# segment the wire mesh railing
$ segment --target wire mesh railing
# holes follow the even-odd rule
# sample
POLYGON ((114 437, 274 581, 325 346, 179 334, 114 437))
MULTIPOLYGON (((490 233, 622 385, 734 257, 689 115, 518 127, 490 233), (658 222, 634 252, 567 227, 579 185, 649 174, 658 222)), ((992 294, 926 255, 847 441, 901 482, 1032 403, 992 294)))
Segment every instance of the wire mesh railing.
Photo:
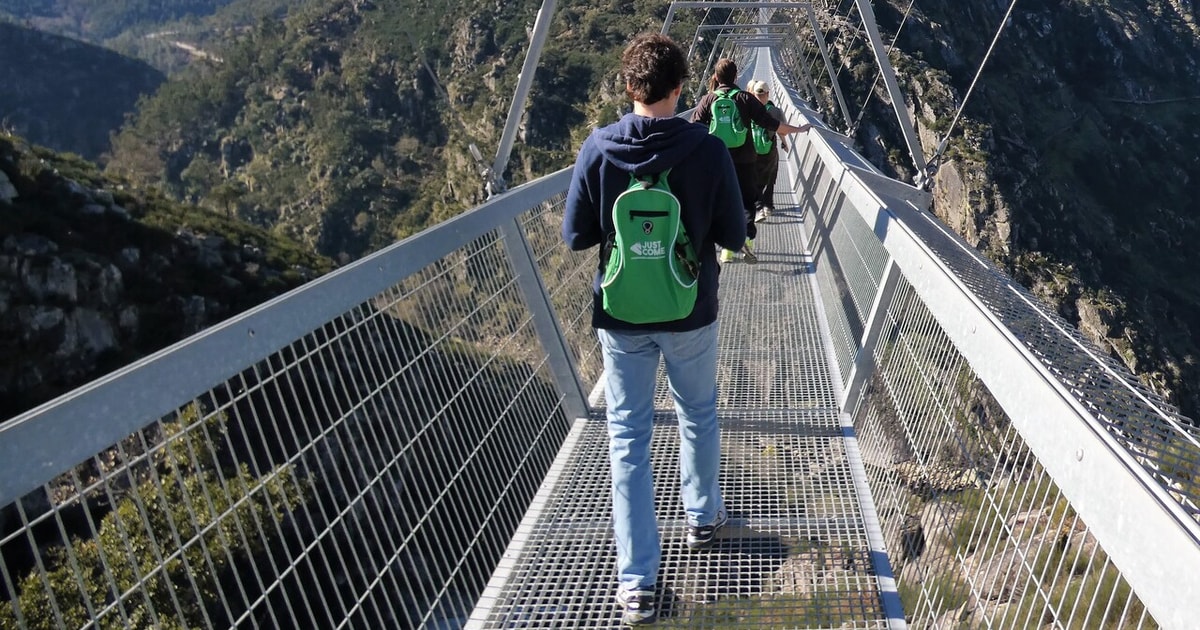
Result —
POLYGON ((915 627, 1042 627, 1087 628, 1158 627, 1093 535, 985 387, 958 353, 910 286, 903 285, 888 303, 874 373, 854 418, 863 447, 865 464, 885 526, 885 534, 909 617, 915 627))
POLYGON ((435 228, 105 379, 95 385, 0 426, 4 504, 0 549, 0 628, 444 627, 458 625, 469 613, 574 420, 585 409, 571 366, 594 379, 600 367, 589 327, 578 323, 591 312, 587 289, 595 261, 562 248, 558 230, 565 171, 435 228), (545 317, 551 300, 567 326, 545 317))
POLYGON ((1181 601, 1194 599, 1196 586, 1182 577, 1200 561, 1194 471, 1200 462, 1194 426, 923 210, 928 195, 882 176, 854 154, 846 138, 824 130, 817 139, 790 154, 809 230, 809 250, 818 276, 844 391, 845 411, 851 415, 909 621, 916 627, 1187 627, 1190 614, 1179 609, 1181 601))
MULTIPOLYGON (((468 615, 576 418, 588 413, 580 382, 595 382, 601 366, 588 324, 593 254, 567 252, 557 232, 568 173, 547 176, 0 426, 0 628, 119 627, 454 627, 468 615)), ((856 439, 909 620, 915 627, 1188 627, 1200 614, 1194 568, 1200 565, 1196 471, 1200 466, 1198 431, 1171 408, 922 210, 928 197, 873 170, 842 136, 822 128, 795 142, 789 156, 830 339, 835 382, 856 439)), ((787 59, 804 60, 803 51, 784 49, 767 69, 790 120, 816 117, 800 107, 787 59)))

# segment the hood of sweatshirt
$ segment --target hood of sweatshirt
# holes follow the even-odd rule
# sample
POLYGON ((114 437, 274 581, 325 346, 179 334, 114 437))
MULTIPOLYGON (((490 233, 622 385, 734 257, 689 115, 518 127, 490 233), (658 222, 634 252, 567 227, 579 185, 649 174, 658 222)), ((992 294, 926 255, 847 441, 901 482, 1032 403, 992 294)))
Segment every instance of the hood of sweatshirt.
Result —
POLYGON ((613 165, 637 175, 662 172, 677 165, 703 142, 708 135, 707 127, 679 118, 651 118, 628 113, 615 124, 596 130, 593 139, 597 148, 613 165))

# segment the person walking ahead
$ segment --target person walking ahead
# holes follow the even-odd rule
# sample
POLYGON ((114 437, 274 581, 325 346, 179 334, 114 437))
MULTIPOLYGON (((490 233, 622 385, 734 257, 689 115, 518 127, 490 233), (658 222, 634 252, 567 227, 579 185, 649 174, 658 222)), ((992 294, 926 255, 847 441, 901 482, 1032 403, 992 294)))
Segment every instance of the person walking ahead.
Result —
MULTIPOLYGON (((792 133, 807 131, 811 125, 793 126, 772 117, 762 103, 754 96, 740 90, 736 84, 738 71, 736 63, 732 59, 722 58, 716 64, 714 73, 709 80, 709 93, 701 98, 693 113, 692 120, 708 126, 713 119, 711 108, 714 102, 723 95, 729 95, 735 102, 742 119, 742 127, 749 130, 751 121, 780 136, 792 133)), ((742 249, 746 262, 755 262, 753 243, 757 230, 754 222, 756 207, 760 192, 758 185, 757 156, 748 130, 741 144, 728 147, 737 173, 748 237, 744 246, 723 251, 721 257, 723 262, 733 261, 735 250, 742 249)))
POLYGON ((674 116, 688 68, 683 53, 670 38, 659 34, 644 34, 633 39, 622 55, 621 73, 634 109, 614 124, 594 130, 579 150, 566 200, 561 236, 573 251, 598 246, 614 233, 613 203, 630 186, 631 176, 657 175, 668 171, 667 184, 680 203, 680 219, 699 257, 698 289, 692 313, 675 321, 635 324, 617 319, 606 312, 600 282, 605 261, 595 279, 592 323, 602 348, 612 482, 613 528, 617 554, 618 598, 626 625, 654 622, 657 612, 655 593, 661 558, 650 457, 656 375, 660 354, 664 362, 679 426, 681 492, 690 549, 708 545, 727 518, 719 485, 720 441, 716 410, 718 275, 715 247, 740 248, 745 238, 741 198, 734 166, 723 143, 702 127, 674 116))
MULTIPOLYGON (((779 149, 787 150, 786 140, 754 124, 750 130, 757 154, 757 165, 759 197, 757 203, 757 212, 754 222, 765 222, 774 211, 774 194, 779 165, 779 149), (765 154, 761 145, 766 145, 765 154)), ((769 88, 764 81, 750 81, 747 88, 767 109, 770 115, 781 122, 785 122, 783 111, 771 101, 769 95, 769 88)))

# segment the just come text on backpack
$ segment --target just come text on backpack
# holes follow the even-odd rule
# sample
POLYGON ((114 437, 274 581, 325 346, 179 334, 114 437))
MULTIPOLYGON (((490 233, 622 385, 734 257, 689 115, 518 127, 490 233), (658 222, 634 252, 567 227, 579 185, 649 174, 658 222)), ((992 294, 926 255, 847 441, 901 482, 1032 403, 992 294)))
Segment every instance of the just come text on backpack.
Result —
POLYGON ((709 124, 709 132, 722 140, 729 149, 739 147, 746 141, 747 129, 733 96, 740 90, 734 88, 715 91, 715 98, 710 105, 711 118, 709 124))
POLYGON ((601 250, 601 264, 604 271, 601 285, 603 310, 613 317, 634 324, 666 322, 686 318, 694 310, 698 289, 699 261, 681 220, 679 200, 671 191, 667 182, 669 170, 657 175, 630 176, 630 185, 615 200, 612 210, 613 230, 601 250))

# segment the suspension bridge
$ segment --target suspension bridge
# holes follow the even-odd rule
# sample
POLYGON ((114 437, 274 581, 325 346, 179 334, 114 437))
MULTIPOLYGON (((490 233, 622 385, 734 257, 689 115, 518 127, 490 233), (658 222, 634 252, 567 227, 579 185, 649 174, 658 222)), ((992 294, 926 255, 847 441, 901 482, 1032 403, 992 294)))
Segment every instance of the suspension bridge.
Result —
MULTIPOLYGON (((568 252, 558 234, 570 168, 509 189, 502 177, 555 3, 546 1, 531 35, 530 52, 487 184, 488 202, 0 425, 0 628, 609 628, 618 626, 600 356, 589 322, 595 252, 568 252)), ((782 153, 775 213, 759 230, 759 265, 729 264, 722 271, 718 377, 723 444, 722 484, 733 519, 711 550, 687 550, 676 479, 674 413, 661 377, 652 454, 664 555, 659 584, 660 626, 682 628, 1192 628, 1200 617, 1199 431, 1173 408, 929 213, 931 165, 919 143, 868 1, 856 1, 850 18, 871 47, 919 177, 912 183, 888 178, 857 152, 826 16, 806 2, 672 2, 663 30, 690 44, 697 63, 731 55, 749 79, 765 80, 791 122, 815 125, 782 153), (695 34, 671 28, 687 12, 695 34)))

